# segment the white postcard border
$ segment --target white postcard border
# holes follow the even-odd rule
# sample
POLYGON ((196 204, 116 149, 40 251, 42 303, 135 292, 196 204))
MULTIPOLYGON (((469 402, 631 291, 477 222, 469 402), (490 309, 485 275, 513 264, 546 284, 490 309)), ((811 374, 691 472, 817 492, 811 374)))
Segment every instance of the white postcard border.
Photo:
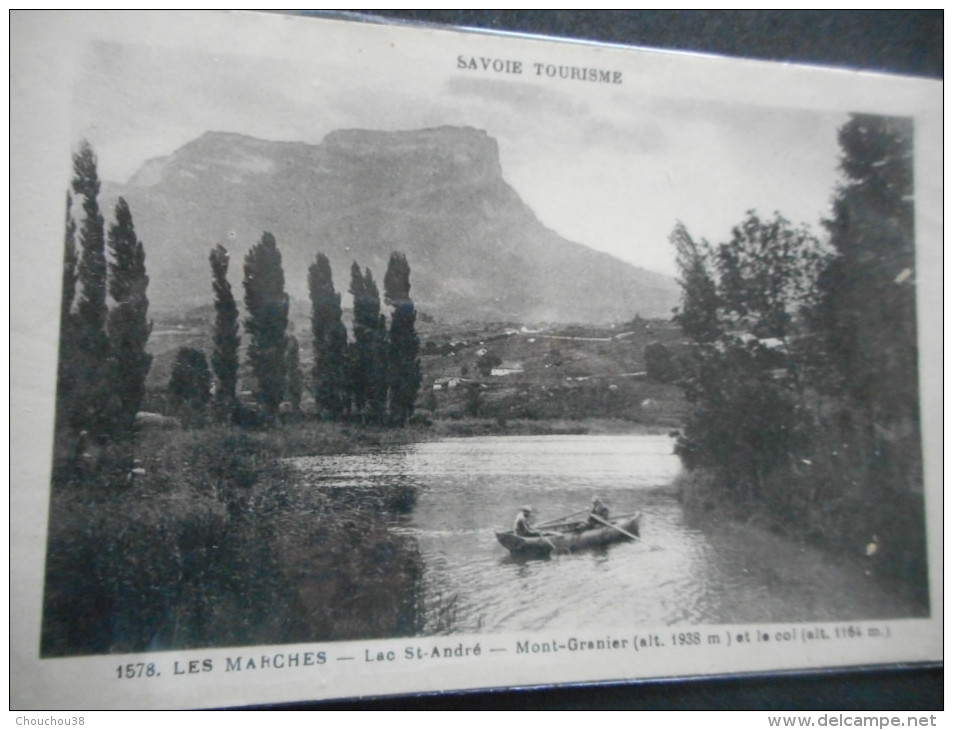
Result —
MULTIPOLYGON (((11 706, 22 709, 189 707, 224 706, 500 687, 925 662, 942 660, 942 345, 939 337, 942 304, 942 84, 933 81, 792 66, 425 29, 251 13, 16 13, 11 17, 11 350, 11 706), (399 53, 411 64, 452 61, 457 53, 508 53, 583 63, 596 57, 626 74, 625 93, 665 93, 669 78, 679 78, 678 95, 743 103, 914 116, 916 135, 917 240, 922 424, 930 564, 931 618, 881 622, 854 622, 863 633, 873 629, 891 636, 814 642, 802 636, 776 652, 776 642, 710 649, 705 655, 629 649, 552 653, 516 652, 519 641, 567 643, 573 635, 476 635, 54 659, 38 658, 49 490, 58 300, 62 231, 63 186, 69 175, 70 105, 76 61, 86 42, 92 38, 170 47, 202 44, 210 50, 293 57, 315 40, 339 44, 341 54, 362 50, 362 63, 389 62, 399 53), (326 653, 322 665, 226 672, 229 656, 326 653), (401 656, 407 646, 453 647, 480 643, 481 657, 365 662, 365 653, 401 656), (155 663, 162 676, 134 680, 116 679, 116 667, 131 662, 155 663), (175 674, 179 669, 209 659, 213 670, 175 674)), ((782 624, 761 626, 613 627, 604 633, 626 639, 688 630, 728 636, 762 631, 771 635, 791 628, 782 624)), ((832 633, 848 624, 796 624, 795 632, 821 630, 832 633)))

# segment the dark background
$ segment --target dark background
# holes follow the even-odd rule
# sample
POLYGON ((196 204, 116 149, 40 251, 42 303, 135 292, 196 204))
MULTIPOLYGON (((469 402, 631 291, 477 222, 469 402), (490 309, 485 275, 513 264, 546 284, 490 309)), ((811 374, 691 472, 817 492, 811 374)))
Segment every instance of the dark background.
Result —
MULTIPOLYGON (((739 11, 572 11, 386 10, 358 11, 381 21, 426 23, 569 38, 765 60, 840 67, 943 79, 943 11, 793 11, 775 10, 739 11)), ((943 708, 943 666, 901 666, 877 669, 752 676, 435 695, 292 706, 326 709, 559 709, 828 710, 938 710, 943 708)))

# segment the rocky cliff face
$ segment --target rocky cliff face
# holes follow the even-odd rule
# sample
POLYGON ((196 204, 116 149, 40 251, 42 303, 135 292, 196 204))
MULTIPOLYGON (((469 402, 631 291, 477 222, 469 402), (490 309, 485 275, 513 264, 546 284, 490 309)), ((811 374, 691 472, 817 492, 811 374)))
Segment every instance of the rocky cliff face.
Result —
POLYGON ((405 132, 341 131, 330 133, 320 145, 270 142, 233 134, 207 133, 165 158, 148 161, 125 185, 104 184, 102 202, 108 211, 120 194, 128 200, 147 253, 151 300, 157 309, 206 304, 211 298, 208 252, 219 241, 233 253, 229 280, 241 300, 241 258, 266 229, 274 234, 283 255, 287 289, 295 299, 307 300, 306 270, 318 250, 328 255, 346 307, 351 261, 370 268, 381 285, 390 251, 404 250, 412 267, 412 293, 420 309, 445 320, 484 319, 530 321, 601 322, 634 316, 665 316, 677 302, 677 289, 671 278, 648 272, 564 239, 542 225, 502 177, 496 141, 480 130, 449 127, 405 132))

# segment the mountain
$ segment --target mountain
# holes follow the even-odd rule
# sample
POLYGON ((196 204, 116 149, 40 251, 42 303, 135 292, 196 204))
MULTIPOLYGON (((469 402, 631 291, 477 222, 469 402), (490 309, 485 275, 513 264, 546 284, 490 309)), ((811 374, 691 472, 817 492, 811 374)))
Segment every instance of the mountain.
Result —
POLYGON ((158 310, 209 303, 211 292, 208 252, 219 241, 233 254, 229 276, 237 299, 241 300, 242 258, 265 230, 274 234, 282 252, 287 289, 294 299, 307 300, 306 274, 317 250, 328 255, 344 305, 348 306, 351 261, 371 269, 380 287, 391 251, 405 251, 411 266, 412 293, 419 309, 442 319, 595 322, 668 315, 677 302, 678 290, 672 278, 649 272, 563 238, 543 225, 503 178, 496 141, 482 131, 470 128, 446 127, 413 131, 387 132, 344 130, 330 133, 319 145, 267 141, 229 133, 207 133, 167 157, 150 160, 124 185, 104 183, 101 202, 109 212, 120 194, 127 199, 147 254, 151 303, 158 310))

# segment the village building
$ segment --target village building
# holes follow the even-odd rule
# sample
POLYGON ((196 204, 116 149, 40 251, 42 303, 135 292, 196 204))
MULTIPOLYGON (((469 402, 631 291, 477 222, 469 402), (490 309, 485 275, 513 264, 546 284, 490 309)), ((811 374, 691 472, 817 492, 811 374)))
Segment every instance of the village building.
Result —
POLYGON ((521 363, 514 361, 504 361, 498 366, 491 369, 491 376, 505 376, 521 374, 525 371, 521 363))

